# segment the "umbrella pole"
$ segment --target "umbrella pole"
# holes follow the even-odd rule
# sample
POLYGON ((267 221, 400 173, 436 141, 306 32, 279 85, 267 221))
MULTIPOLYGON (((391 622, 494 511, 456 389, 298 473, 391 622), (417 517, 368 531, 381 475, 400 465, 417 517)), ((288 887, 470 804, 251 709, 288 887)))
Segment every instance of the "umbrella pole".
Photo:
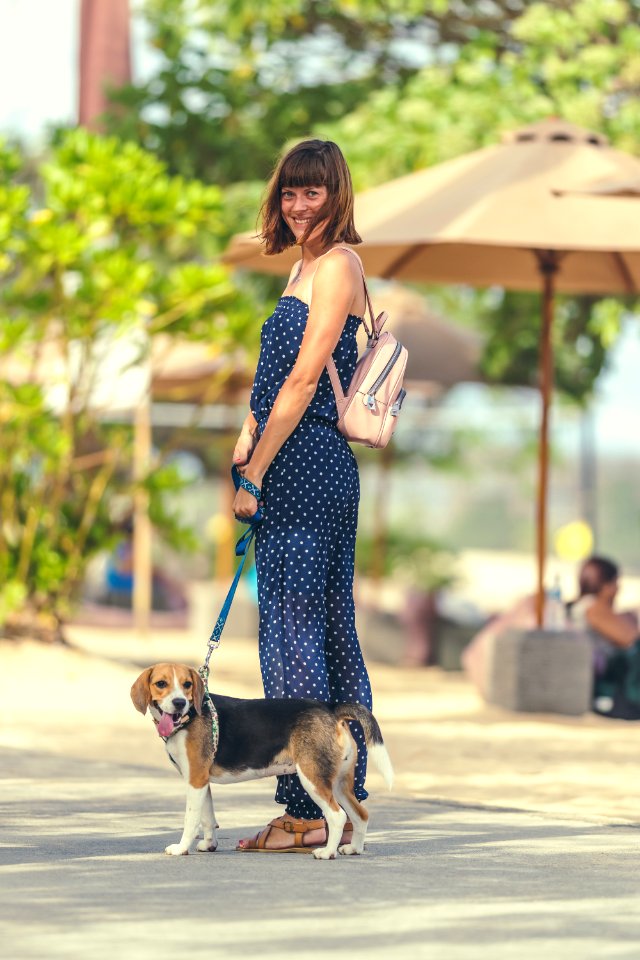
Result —
POLYGON ((152 602, 152 529, 149 513, 149 495, 143 484, 149 470, 152 444, 152 434, 150 400, 148 396, 141 399, 136 408, 134 420, 134 478, 136 482, 136 489, 134 494, 133 565, 133 595, 132 600, 135 629, 141 637, 148 637, 149 633, 152 602))
POLYGON ((536 596, 536 625, 542 629, 543 623, 545 593, 544 580, 547 545, 547 515, 549 459, 549 412, 553 383, 553 353, 551 336, 553 321, 555 285, 555 276, 559 267, 558 259, 554 252, 536 252, 543 281, 542 327, 540 365, 541 418, 539 448, 536 532, 537 587, 536 596))

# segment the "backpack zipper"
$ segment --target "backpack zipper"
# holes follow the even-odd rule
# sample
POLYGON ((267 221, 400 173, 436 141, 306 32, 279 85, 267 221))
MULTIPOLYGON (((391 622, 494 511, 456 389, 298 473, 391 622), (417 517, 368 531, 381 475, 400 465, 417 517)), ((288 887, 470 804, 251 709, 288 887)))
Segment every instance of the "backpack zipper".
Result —
POLYGON ((402 350, 402 345, 397 341, 393 354, 372 386, 369 392, 363 399, 364 405, 373 410, 375 406, 375 395, 377 391, 388 376, 399 357, 402 350))
POLYGON ((391 408, 390 412, 392 417, 397 417, 402 407, 403 402, 406 396, 406 390, 401 389, 396 399, 391 408))

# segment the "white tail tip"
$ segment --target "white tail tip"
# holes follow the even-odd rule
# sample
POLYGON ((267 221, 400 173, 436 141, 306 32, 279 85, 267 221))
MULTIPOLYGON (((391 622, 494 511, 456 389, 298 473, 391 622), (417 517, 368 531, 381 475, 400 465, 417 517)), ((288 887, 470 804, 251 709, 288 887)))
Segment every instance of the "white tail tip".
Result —
POLYGON ((394 773, 389 755, 384 744, 376 744, 368 748, 368 755, 381 774, 389 790, 393 789, 394 773))

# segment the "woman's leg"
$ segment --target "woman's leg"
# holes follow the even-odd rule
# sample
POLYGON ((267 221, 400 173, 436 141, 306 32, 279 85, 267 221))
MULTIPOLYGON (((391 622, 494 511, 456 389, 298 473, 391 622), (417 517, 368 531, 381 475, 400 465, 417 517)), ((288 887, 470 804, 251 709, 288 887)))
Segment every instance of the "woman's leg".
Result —
MULTIPOLYGON (((260 662, 265 696, 269 698, 308 698, 327 701, 329 696, 325 655, 325 628, 326 612, 324 595, 312 590, 312 581, 322 576, 326 563, 326 551, 311 532, 288 530, 284 550, 281 534, 261 540, 256 557, 258 571, 260 614, 259 641, 260 662)), ((278 777, 275 801, 286 806, 286 812, 294 817, 313 820, 322 817, 321 812, 302 787, 296 775, 278 777)))
MULTIPOLYGON (((331 548, 340 524, 342 497, 335 484, 336 455, 340 450, 337 433, 329 426, 303 421, 285 444, 268 471, 263 486, 265 501, 265 519, 256 536, 256 555, 260 618, 259 639, 260 659, 265 697, 307 698, 328 701, 330 697, 325 650, 327 617, 326 590, 331 548)), ((279 778, 275 801, 286 805, 286 812, 295 818, 318 819, 322 813, 302 787, 296 775, 279 778)))
MULTIPOLYGON (((348 472, 345 481, 345 510, 338 536, 333 544, 327 579, 326 665, 328 677, 330 702, 359 703, 371 710, 372 706, 371 686, 356 631, 353 587, 359 489, 357 469, 348 472)), ((355 793, 358 800, 364 800, 368 795, 364 787, 367 762, 366 746, 362 729, 359 723, 352 721, 349 725, 358 749, 358 759, 355 772, 355 793)))

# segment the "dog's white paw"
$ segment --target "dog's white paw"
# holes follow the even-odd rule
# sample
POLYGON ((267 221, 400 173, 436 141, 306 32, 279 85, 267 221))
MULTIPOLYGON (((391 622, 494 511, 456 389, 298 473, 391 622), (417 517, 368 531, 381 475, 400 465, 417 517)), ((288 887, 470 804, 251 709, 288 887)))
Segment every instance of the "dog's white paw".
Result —
POLYGON ((335 859, 335 853, 331 853, 326 847, 322 847, 314 849, 313 854, 314 857, 319 860, 326 860, 335 859))
POLYGON ((217 843, 210 841, 202 839, 197 844, 195 849, 199 852, 215 852, 217 848, 217 843))
POLYGON ((360 855, 363 851, 355 847, 353 843, 340 845, 337 851, 342 855, 348 856, 351 855, 360 855))
POLYGON ((173 856, 184 856, 188 855, 188 849, 183 847, 179 844, 175 843, 170 845, 165 848, 165 854, 173 856))

